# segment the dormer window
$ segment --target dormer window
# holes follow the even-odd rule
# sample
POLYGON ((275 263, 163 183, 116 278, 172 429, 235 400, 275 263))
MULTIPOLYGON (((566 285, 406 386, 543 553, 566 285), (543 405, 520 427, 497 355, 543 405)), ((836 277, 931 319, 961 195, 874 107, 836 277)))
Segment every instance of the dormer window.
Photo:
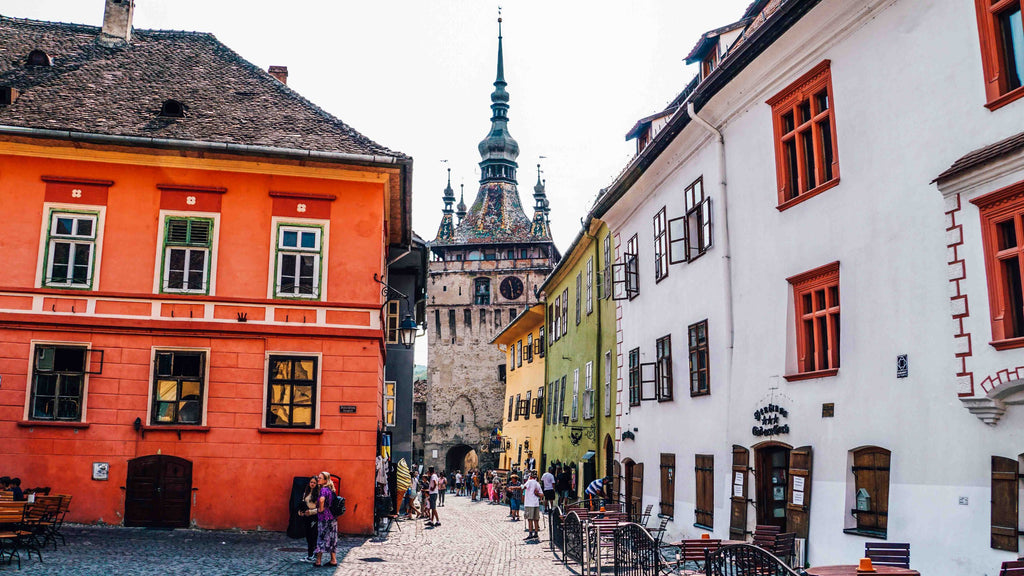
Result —
POLYGON ((184 117, 187 107, 179 101, 172 99, 166 99, 161 106, 160 116, 165 117, 175 117, 177 118, 184 117))
POLYGON ((719 45, 716 40, 702 60, 701 69, 701 75, 702 79, 706 78, 717 68, 719 61, 719 45))
POLYGON ((47 67, 52 66, 52 58, 45 52, 36 48, 30 52, 27 58, 27 65, 32 66, 45 66, 47 67))

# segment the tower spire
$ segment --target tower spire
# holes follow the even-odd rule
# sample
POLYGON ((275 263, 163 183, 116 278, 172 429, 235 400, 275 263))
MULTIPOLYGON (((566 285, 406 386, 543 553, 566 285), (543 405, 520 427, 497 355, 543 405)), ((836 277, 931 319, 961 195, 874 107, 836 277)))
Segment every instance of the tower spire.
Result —
POLYGON ((534 237, 541 238, 550 238, 549 211, 550 213, 549 203, 546 197, 546 184, 541 175, 542 173, 540 162, 537 165, 537 182, 535 186, 533 195, 535 200, 533 221, 531 228, 531 233, 534 237))
POLYGON ((504 77, 502 22, 499 9, 498 28, 498 46, 496 79, 493 84, 495 88, 491 95, 491 129, 487 137, 479 144, 478 149, 482 159, 480 163, 481 171, 481 183, 490 182, 507 182, 516 183, 516 159, 519 153, 518 143, 512 138, 507 129, 509 103, 509 95, 506 89, 507 84, 504 77))
POLYGON ((452 219, 453 210, 452 206, 455 200, 454 193, 451 184, 451 169, 447 168, 448 178, 448 182, 443 194, 444 207, 442 210, 442 219, 437 236, 438 239, 449 240, 453 238, 455 226, 452 219))
POLYGON ((459 202, 457 206, 457 210, 456 214, 459 220, 460 224, 462 220, 466 215, 467 211, 466 205, 464 201, 464 184, 460 184, 460 198, 459 202))

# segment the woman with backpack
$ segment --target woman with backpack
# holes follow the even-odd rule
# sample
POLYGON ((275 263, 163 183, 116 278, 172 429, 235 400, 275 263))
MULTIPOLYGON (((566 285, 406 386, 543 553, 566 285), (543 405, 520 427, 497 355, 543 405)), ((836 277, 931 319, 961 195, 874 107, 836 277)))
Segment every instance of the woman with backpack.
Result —
POLYGON ((337 518, 333 515, 330 509, 332 501, 338 497, 329 472, 323 471, 318 476, 320 488, 317 510, 318 531, 317 542, 315 550, 316 556, 315 566, 322 566, 322 556, 325 552, 330 554, 330 561, 327 566, 337 566, 336 554, 338 534, 337 518))

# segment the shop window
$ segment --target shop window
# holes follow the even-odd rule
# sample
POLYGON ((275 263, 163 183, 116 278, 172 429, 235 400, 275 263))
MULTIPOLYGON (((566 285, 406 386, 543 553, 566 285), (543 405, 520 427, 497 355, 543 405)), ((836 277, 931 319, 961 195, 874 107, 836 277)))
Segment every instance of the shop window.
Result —
POLYGON ((593 294, 594 272, 594 263, 593 256, 587 259, 586 270, 586 312, 589 316, 593 311, 593 294))
POLYGON ((671 401, 673 397, 672 361, 671 346, 671 336, 667 335, 656 340, 656 362, 655 366, 656 374, 656 394, 658 402, 671 401))
MULTIPOLYGON (((313 428, 315 424, 315 412, 317 393, 317 367, 318 361, 317 357, 272 355, 269 359, 267 405, 267 418, 266 427, 271 428, 313 428)), ((385 382, 385 422, 390 426, 394 426, 395 416, 395 382, 385 382)))
POLYGON ((835 186, 839 181, 839 166, 836 145, 833 92, 831 82, 830 63, 827 59, 767 102, 772 108, 778 184, 778 208, 782 210, 835 186))
POLYGON ((1024 336, 1024 286, 1022 282, 1022 268, 1024 261, 1024 181, 972 200, 974 204, 978 206, 981 218, 982 237, 988 282, 990 313, 993 345, 999 349, 1024 345, 1024 341, 1013 341, 1024 336))
POLYGON ((162 292, 173 293, 192 293, 205 294, 209 293, 209 285, 213 220, 204 218, 168 218, 165 224, 164 247, 164 259, 162 265, 162 292))
POLYGON ((39 345, 34 346, 32 384, 29 413, 29 420, 52 421, 81 421, 85 390, 87 348, 83 346, 39 345))
POLYGON ((661 487, 660 502, 660 517, 672 519, 674 516, 674 505, 675 467, 675 455, 663 453, 660 456, 661 487))
POLYGON ((641 387, 640 348, 635 348, 629 351, 628 360, 628 376, 629 406, 640 406, 641 392, 641 387))
POLYGON ((786 380, 795 380, 836 375, 840 365, 840 308, 839 263, 835 262, 788 279, 794 293, 796 317, 797 374, 786 375, 786 380))
POLYGON ((198 425, 202 424, 205 389, 206 351, 170 351, 158 350, 155 355, 152 401, 150 422, 154 425, 198 425))
POLYGON ((887 525, 890 479, 890 451, 880 447, 870 446, 850 451, 852 460, 851 473, 847 483, 853 490, 847 490, 848 498, 847 507, 853 520, 846 523, 853 525, 846 528, 845 532, 883 538, 887 536, 887 525))
POLYGON ((400 302, 397 300, 389 300, 386 304, 386 319, 387 333, 386 335, 388 344, 397 344, 400 342, 399 335, 399 306, 400 302))
POLYGON ((709 354, 707 334, 708 328, 707 319, 688 326, 689 354, 690 389, 691 396, 698 396, 710 394, 709 365, 709 354))
POLYGON ((98 213, 52 212, 48 226, 43 285, 47 287, 77 288, 90 289, 92 285, 96 246, 98 213))
POLYGON ((396 418, 396 382, 386 380, 384 388, 385 391, 384 398, 385 425, 391 427, 395 426, 396 418))
POLYGON ((659 281, 668 275, 668 269, 669 261, 666 208, 662 207, 653 218, 655 275, 656 281, 659 281))
POLYGON ((987 102, 986 107, 993 110, 1024 96, 1024 27, 1020 0, 975 0, 981 45, 987 102))
POLYGON ((476 278, 474 281, 474 303, 477 305, 488 305, 491 303, 490 278, 476 278))
POLYGON ((311 226, 281 225, 278 230, 276 263, 277 267, 275 297, 302 298, 318 298, 320 294, 322 239, 322 228, 311 226))
POLYGON ((713 530, 714 526, 714 456, 697 454, 695 458, 695 483, 696 489, 695 512, 695 526, 709 530, 713 530))

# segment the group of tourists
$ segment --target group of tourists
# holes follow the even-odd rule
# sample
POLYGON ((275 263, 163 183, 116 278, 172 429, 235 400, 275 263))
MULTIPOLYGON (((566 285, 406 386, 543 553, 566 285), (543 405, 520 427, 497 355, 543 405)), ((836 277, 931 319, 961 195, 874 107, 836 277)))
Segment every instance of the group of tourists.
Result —
POLYGON ((307 545, 307 556, 302 561, 313 562, 314 566, 337 566, 338 525, 337 518, 332 511, 332 505, 336 499, 341 498, 329 472, 324 471, 310 478, 303 495, 298 515, 304 520, 307 545), (329 554, 329 562, 323 563, 323 554, 329 554))
POLYGON ((448 482, 445 474, 438 474, 434 467, 430 467, 422 474, 416 471, 411 472, 410 484, 405 493, 399 511, 399 517, 412 518, 422 518, 427 520, 426 527, 434 528, 441 525, 437 508, 444 505, 448 482))

